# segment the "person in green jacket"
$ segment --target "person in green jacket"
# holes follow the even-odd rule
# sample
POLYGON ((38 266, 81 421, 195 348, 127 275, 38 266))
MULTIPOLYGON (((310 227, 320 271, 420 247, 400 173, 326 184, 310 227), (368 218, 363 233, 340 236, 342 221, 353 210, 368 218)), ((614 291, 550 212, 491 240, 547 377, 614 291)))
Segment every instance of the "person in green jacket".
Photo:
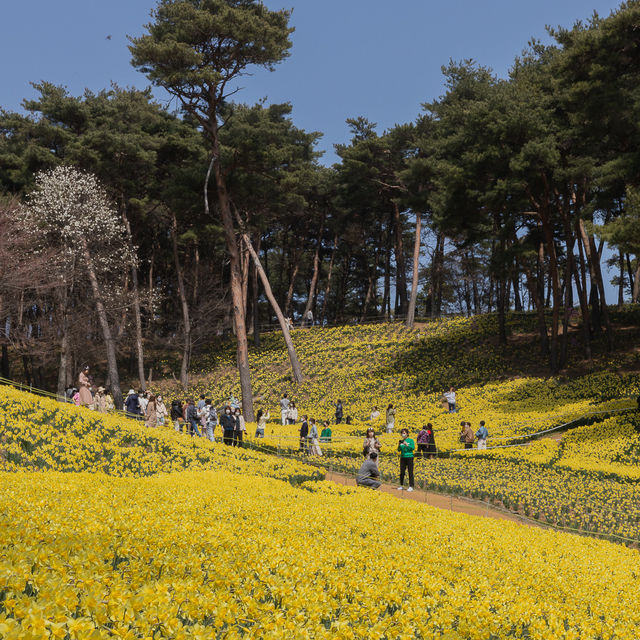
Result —
POLYGON ((323 424, 323 429, 320 435, 320 442, 331 442, 332 436, 332 431, 329 425, 329 422, 325 420, 323 424))
POLYGON ((413 491, 414 483, 414 456, 415 444, 414 440, 409 437, 409 432, 405 427, 401 431, 401 439, 398 445, 398 450, 400 453, 400 485, 397 490, 403 490, 405 471, 408 471, 409 483, 408 491, 413 491))

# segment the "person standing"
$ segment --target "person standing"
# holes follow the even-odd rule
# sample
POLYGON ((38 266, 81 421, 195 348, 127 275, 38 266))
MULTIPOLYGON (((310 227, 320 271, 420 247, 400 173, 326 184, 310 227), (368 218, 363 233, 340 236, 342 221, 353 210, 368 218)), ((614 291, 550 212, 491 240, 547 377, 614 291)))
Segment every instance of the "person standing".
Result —
POLYGON ((298 410, 296 406, 294 401, 292 400, 289 405, 287 412, 287 421, 290 426, 296 423, 298 418, 298 410))
POLYGON ((180 432, 182 431, 182 425, 184 421, 183 410, 180 401, 176 399, 172 401, 170 413, 170 417, 174 425, 175 431, 180 432))
POLYGON ((374 406, 373 409, 370 414, 370 418, 368 418, 372 421, 377 420, 380 416, 380 411, 379 411, 377 406, 374 406))
POLYGON ((269 420, 270 416, 269 412, 264 413, 262 409, 259 409, 257 415, 257 424, 255 436, 257 438, 264 438, 264 435, 267 421, 269 420))
POLYGON ((198 428, 198 416, 196 407, 193 399, 189 399, 187 404, 186 417, 187 424, 189 425, 189 432, 192 437, 195 433, 201 438, 201 434, 198 428))
POLYGON ((153 428, 157 427, 157 411, 155 397, 152 393, 149 398, 145 410, 145 426, 153 428))
POLYGON ((235 422, 235 416, 232 415, 232 411, 230 406, 226 406, 224 412, 224 413, 221 417, 220 422, 223 432, 223 441, 225 445, 231 446, 233 443, 236 420, 235 422))
POLYGON ((205 396, 203 393, 200 397, 200 399, 197 404, 197 409, 198 411, 202 411, 202 410, 206 404, 206 401, 205 396))
POLYGON ((462 421, 461 423, 460 442, 465 445, 465 449, 472 449, 473 443, 475 438, 474 433, 469 422, 462 421))
POLYGON ((456 393, 454 387, 450 387, 448 392, 444 393, 444 397, 446 398, 448 405, 448 409, 449 413, 456 413, 457 410, 456 405, 456 393))
POLYGON ((207 399, 205 403, 205 409, 206 413, 205 422, 206 436, 211 442, 215 442, 214 435, 215 427, 217 426, 218 420, 217 410, 213 405, 211 400, 207 399))
POLYGON ((428 458, 432 459, 436 457, 437 451, 435 441, 435 437, 433 427, 431 423, 426 424, 427 438, 427 446, 426 453, 428 458))
POLYGON ((415 445, 414 440, 410 438, 408 429, 404 428, 401 431, 401 439, 398 444, 398 450, 400 453, 400 485, 397 490, 403 490, 404 486, 404 482, 405 472, 408 472, 409 485, 407 491, 414 491, 414 455, 415 445))
POLYGON ((307 443, 308 438, 309 434, 309 424, 307 420, 307 416, 303 414, 301 426, 299 431, 300 443, 299 451, 305 455, 309 454, 307 443))
POLYGON ((417 436, 416 440, 418 449, 417 456, 425 459, 428 448, 428 435, 427 426, 423 425, 417 436))
POLYGON ((376 451, 372 451, 363 463, 356 477, 357 485, 377 489, 382 485, 379 480, 380 474, 377 463, 378 455, 376 451))
POLYGON ((243 436, 246 429, 245 420, 241 413, 239 408, 235 410, 235 421, 233 441, 233 446, 239 447, 243 447, 243 436))
POLYGON ((335 414, 336 424, 340 424, 342 421, 344 413, 342 401, 341 399, 338 399, 337 403, 335 403, 335 414))
POLYGON ((310 421, 309 434, 309 439, 311 443, 310 451, 310 455, 322 456, 322 452, 319 443, 319 437, 315 419, 312 418, 310 421))
POLYGON ((320 435, 320 442, 325 442, 330 443, 332 440, 332 432, 329 421, 325 420, 323 423, 323 428, 320 435))
POLYGON ((140 410, 140 406, 138 394, 135 393, 134 389, 130 389, 128 393, 124 403, 125 407, 125 411, 128 417, 135 419, 139 419, 141 414, 140 410))
POLYGON ((89 408, 93 408, 93 404, 94 402, 91 390, 91 382, 89 376, 89 367, 85 366, 80 372, 78 378, 80 400, 79 401, 79 406, 84 406, 89 408))
POLYGON ((290 401, 288 398, 288 394, 285 392, 282 397, 280 401, 281 415, 281 419, 282 425, 286 425, 288 417, 288 412, 290 401))
POLYGON ((363 454, 366 460, 372 452, 376 452, 376 455, 380 451, 381 447, 381 443, 376 436, 373 428, 368 428, 366 434, 363 445, 363 454))
POLYGON ((486 444, 488 436, 488 431, 485 425, 485 421, 483 419, 479 424, 479 428, 475 435, 478 440, 477 447, 479 450, 486 449, 486 444))
POLYGON ((106 401, 105 388, 101 386, 97 390, 94 399, 94 409, 101 413, 106 413, 107 409, 106 408, 106 401))
POLYGON ((156 404, 157 426, 164 426, 165 423, 168 416, 168 411, 161 395, 156 396, 156 404))
POLYGON ((140 416, 146 416, 146 410, 149 399, 149 395, 145 392, 140 389, 138 392, 138 398, 140 410, 140 416))
POLYGON ((391 434, 394 430, 395 426, 395 420, 396 410, 393 405, 394 404, 389 404, 389 405, 386 411, 386 432, 391 434))

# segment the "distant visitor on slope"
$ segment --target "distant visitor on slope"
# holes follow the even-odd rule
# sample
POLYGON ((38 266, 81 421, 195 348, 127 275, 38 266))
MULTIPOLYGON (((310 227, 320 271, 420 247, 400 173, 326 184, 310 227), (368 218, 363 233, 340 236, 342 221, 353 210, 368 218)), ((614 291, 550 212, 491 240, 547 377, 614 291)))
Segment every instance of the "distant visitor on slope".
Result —
POLYGON ((372 451, 364 461, 356 476, 357 485, 377 489, 382 485, 379 481, 380 474, 377 461, 378 459, 378 455, 376 451, 372 451))
POLYGON ((245 420, 241 413, 239 408, 235 410, 235 424, 233 442, 233 446, 239 447, 243 447, 243 438, 246 428, 245 424, 245 420))
POLYGON ((301 426, 299 432, 300 443, 299 447, 299 451, 305 455, 309 454, 307 443, 309 434, 309 425, 307 415, 302 415, 302 421, 301 426))
POLYGON ((393 405, 394 404, 389 404, 386 413, 386 433, 393 433, 395 426, 395 422, 396 410, 393 405))
POLYGON ((469 422, 462 421, 460 424, 461 428, 460 435, 460 442, 464 444, 466 449, 472 449, 475 436, 473 431, 469 422))
POLYGON ((152 393, 149 398, 145 410, 145 426, 153 428, 157 427, 157 411, 155 397, 152 393))
POLYGON ((431 422, 426 425, 423 425, 417 436, 416 440, 418 447, 418 457, 427 458, 427 457, 431 458, 435 453, 435 441, 433 433, 433 428, 431 422))
POLYGON ((408 429, 404 428, 401 431, 401 439, 398 444, 398 450, 400 453, 400 485, 397 490, 403 490, 404 486, 404 482, 405 472, 408 471, 409 485, 407 491, 414 491, 414 458, 415 444, 414 440, 410 438, 408 429))
POLYGON ((232 415, 232 410, 230 406, 226 406, 223 414, 220 419, 220 423, 223 431, 223 441, 225 445, 230 446, 233 444, 235 425, 235 416, 232 415))
POLYGON ((184 422, 183 411, 182 405, 178 399, 173 400, 171 405, 170 416, 174 426, 175 431, 179 432, 182 431, 182 426, 184 422))
POLYGON ((488 431, 485 425, 485 421, 483 420, 479 422, 480 426, 478 430, 475 435, 478 441, 477 446, 478 449, 486 449, 487 445, 488 431))
POLYGON ((93 408, 93 396, 91 390, 91 382, 89 376, 89 367, 85 366, 80 372, 78 377, 79 395, 79 405, 93 408))
POLYGON ((365 437, 363 445, 363 454, 365 458, 368 458, 371 453, 374 452, 378 453, 381 448, 381 444, 379 440, 376 436, 373 428, 368 428, 365 437))
POLYGON ((281 421, 282 425, 286 425, 288 417, 288 412, 290 401, 286 392, 285 392, 282 397, 280 401, 281 417, 281 421))
POLYGON ((320 435, 320 442, 326 442, 328 443, 332 441, 332 432, 329 421, 325 420, 323 423, 323 427, 322 431, 320 435))
POLYGON ((374 406, 372 411, 371 411, 369 419, 372 421, 376 420, 381 416, 380 412, 377 407, 374 406))
POLYGON ((449 391, 444 393, 444 396, 448 404, 448 409, 449 413, 457 413, 456 402, 456 393, 454 387, 450 387, 449 391))
POLYGON ((125 411, 128 416, 135 419, 140 419, 141 413, 139 399, 138 395, 132 387, 128 392, 127 396, 124 402, 125 407, 125 411))
POLYGON ((156 403, 157 425, 160 426, 164 426, 168 415, 168 411, 161 395, 156 396, 156 403))
POLYGON ((294 401, 292 400, 289 405, 287 412, 287 424, 292 425, 296 423, 298 419, 298 409, 297 409, 294 401))
POLYGON ((264 413, 261 408, 257 413, 257 426, 255 434, 255 438, 264 438, 264 435, 267 421, 269 420, 270 416, 269 412, 264 413))
POLYGON ((319 439, 317 427, 315 419, 310 419, 309 435, 309 439, 311 443, 310 452, 309 450, 310 455, 321 456, 323 455, 321 449, 319 445, 319 439))
POLYGON ((204 409, 206 413, 205 420, 206 437, 212 442, 215 442, 214 436, 214 432, 218 422, 218 416, 216 408, 213 405, 211 399, 206 399, 204 409))
POLYGON ((342 421, 344 413, 342 401, 341 399, 337 399, 339 400, 334 404, 335 408, 335 414, 336 424, 340 424, 342 421))

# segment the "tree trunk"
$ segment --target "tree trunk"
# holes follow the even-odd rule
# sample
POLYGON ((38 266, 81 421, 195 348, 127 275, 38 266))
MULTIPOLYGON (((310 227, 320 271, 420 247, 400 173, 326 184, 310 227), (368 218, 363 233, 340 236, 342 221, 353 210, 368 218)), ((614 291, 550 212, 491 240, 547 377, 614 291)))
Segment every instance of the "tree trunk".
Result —
POLYGON ((383 297, 383 314, 385 320, 389 320, 390 314, 390 281, 391 259, 391 221, 387 230, 386 239, 385 266, 383 297))
POLYGON ((324 292, 323 302, 321 314, 322 322, 326 321, 326 313, 327 305, 329 294, 331 290, 331 284, 333 268, 337 247, 338 239, 337 233, 334 237, 334 240, 329 264, 327 276, 327 280, 324 292))
POLYGON ((303 318, 305 318, 307 313, 315 307, 316 290, 319 277, 320 256, 320 252, 322 241, 322 237, 324 230, 324 215, 321 222, 317 240, 313 261, 313 273, 309 289, 309 293, 303 314, 303 318))
POLYGON ((435 249, 432 261, 432 272, 431 276, 433 292, 433 298, 431 310, 431 318, 440 317, 442 300, 442 281, 444 258, 444 251, 445 237, 443 232, 438 232, 435 249))
POLYGON ((538 248, 536 267, 536 307, 539 333, 541 341, 540 346, 542 355, 547 356, 549 352, 549 341, 545 316, 544 285, 544 242, 541 241, 538 248))
MULTIPOLYGON (((254 347, 258 349, 260 348, 260 333, 259 310, 259 304, 258 273, 254 260, 251 272, 252 293, 253 311, 253 333, 254 347)), ((256 252, 259 256, 261 241, 261 234, 258 234, 257 241, 256 252)), ((264 272, 268 280, 268 273, 264 272)))
POLYGON ((92 257, 89 251, 86 239, 82 239, 82 247, 95 304, 96 311, 102 331, 107 354, 108 374, 115 407, 119 410, 123 410, 123 398, 120 386, 119 374, 117 364, 116 345, 112 335, 94 267, 92 257))
POLYGON ((0 367, 2 377, 5 379, 10 379, 11 375, 9 357, 8 350, 8 346, 5 341, 2 344, 1 369, 0 367))
POLYGON ((632 301, 634 304, 638 302, 640 295, 640 257, 636 257, 637 265, 634 277, 634 283, 633 288, 632 301))
POLYGON ((298 384, 303 382, 303 377, 300 364, 297 356, 285 318, 281 310, 273 293, 268 279, 257 254, 252 245, 250 237, 247 233, 243 233, 242 237, 247 248, 254 262, 257 271, 262 283, 265 294, 271 305, 276 315, 284 337, 291 364, 294 381, 298 384))
POLYGON ((197 303, 198 298, 199 294, 199 285, 200 263, 199 243, 197 239, 195 239, 193 245, 193 258, 194 262, 193 267, 193 281, 192 304, 194 308, 197 303))
POLYGON ((625 280, 624 282, 625 270, 624 255, 622 251, 619 251, 619 272, 618 295, 618 307, 622 308, 624 304, 624 288, 625 280))
POLYGON ((181 302, 184 330, 184 341, 180 377, 180 381, 185 392, 188 386, 188 376, 190 363, 191 345, 191 328, 189 308, 182 269, 179 261, 177 219, 175 214, 172 210, 172 224, 171 228, 172 246, 173 255, 179 294, 181 302))
POLYGON ((224 175, 219 163, 215 162, 219 155, 217 121, 213 117, 210 122, 211 126, 212 156, 204 187, 205 211, 209 215, 208 196, 208 178, 213 167, 216 184, 220 218, 222 222, 226 246, 230 263, 230 284, 232 296, 233 314, 237 340, 237 364, 240 380, 243 414, 246 421, 254 422, 253 399, 248 354, 248 344, 245 320, 245 312, 242 295, 242 278, 241 265, 233 219, 224 175))
POLYGON ((301 258, 301 251, 296 251, 293 258, 294 262, 288 289, 284 307, 284 314, 288 316, 289 312, 295 287, 295 282, 297 275, 299 271, 299 267, 301 258))
POLYGON ((397 313, 401 316, 406 315, 408 306, 407 295, 406 268, 404 253, 402 221, 398 204, 393 202, 393 215, 395 234, 395 248, 396 270, 396 293, 398 297, 397 313))
POLYGON ((540 210, 540 216, 542 224, 542 228, 549 258, 549 284, 550 294, 553 301, 551 335, 549 345, 550 366, 552 374, 557 374, 559 366, 559 356, 558 343, 559 331, 560 309, 562 305, 562 301, 560 295, 560 287, 557 258, 555 244, 554 232, 548 209, 546 203, 540 210))
POLYGON ((415 320, 415 314, 418 291, 419 279, 419 264, 421 241, 421 214, 416 212, 416 223, 413 258, 413 268, 411 294, 408 307, 406 323, 406 328, 413 328, 415 320))
POLYGON ((588 262, 599 294, 600 302, 600 310, 605 324, 607 335, 607 348, 609 351, 613 350, 613 332, 606 304, 606 298, 600 263, 599 253, 596 247, 593 235, 587 233, 584 225, 584 221, 580 218, 579 226, 588 262))
POLYGON ((144 358, 142 336, 142 331, 138 271, 136 263, 136 255, 134 247, 130 224, 128 218, 124 196, 122 193, 122 218, 125 226, 129 251, 130 268, 131 272, 135 327, 136 343, 136 348, 138 375, 141 390, 146 391, 145 375, 144 370, 144 358))

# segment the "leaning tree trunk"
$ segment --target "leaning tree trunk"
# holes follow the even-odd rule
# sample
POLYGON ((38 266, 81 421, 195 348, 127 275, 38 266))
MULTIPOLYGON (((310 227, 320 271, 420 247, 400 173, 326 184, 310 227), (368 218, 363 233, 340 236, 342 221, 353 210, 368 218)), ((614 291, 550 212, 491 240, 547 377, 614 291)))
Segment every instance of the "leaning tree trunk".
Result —
POLYGON ((138 272, 135 255, 136 256, 131 229, 126 210, 124 199, 122 195, 122 216, 126 231, 129 254, 130 266, 132 281, 133 302, 135 325, 136 345, 136 349, 138 372, 138 376, 140 384, 140 388, 144 391, 146 390, 144 367, 144 358, 142 336, 142 329, 139 287, 138 272))
POLYGON ((184 390, 188 388, 188 375, 190 363, 191 347, 191 326, 188 301, 187 298, 183 274, 179 259, 177 236, 178 238, 177 225, 177 219, 174 211, 172 213, 172 223, 171 230, 173 255, 179 294, 181 302, 184 330, 184 338, 183 353, 180 376, 180 381, 184 390))
POLYGON ((247 233, 243 233, 242 238, 254 262, 257 271, 262 283, 265 294, 271 305, 276 315, 284 337, 291 364, 294 380, 298 385, 304 380, 301 368, 284 315, 281 310, 273 293, 268 279, 257 254, 252 245, 250 237, 247 233))
POLYGON ((416 212, 416 226, 414 243, 413 262, 412 287, 407 314, 406 323, 406 328, 413 328, 415 319, 415 314, 419 280, 419 263, 421 239, 421 214, 416 212))
POLYGON ((123 398, 120 386, 119 375, 117 366, 116 345, 111 332, 105 307, 103 302, 92 259, 86 239, 82 240, 82 248, 94 299, 96 311, 101 326, 107 354, 108 374, 115 407, 119 410, 123 410, 123 398))
POLYGON ((243 413, 245 420, 253 423, 254 417, 253 400, 248 353, 248 343, 245 319, 245 310, 242 292, 242 273, 241 262, 225 178, 219 163, 214 161, 219 157, 218 133, 216 124, 214 119, 213 124, 214 130, 210 132, 212 139, 212 156, 204 186, 204 194, 206 213, 209 214, 208 199, 208 180, 213 167, 216 184, 219 213, 222 223, 226 247, 229 255, 230 269, 230 285, 232 296, 233 313, 237 342, 237 364, 240 381, 243 413))

